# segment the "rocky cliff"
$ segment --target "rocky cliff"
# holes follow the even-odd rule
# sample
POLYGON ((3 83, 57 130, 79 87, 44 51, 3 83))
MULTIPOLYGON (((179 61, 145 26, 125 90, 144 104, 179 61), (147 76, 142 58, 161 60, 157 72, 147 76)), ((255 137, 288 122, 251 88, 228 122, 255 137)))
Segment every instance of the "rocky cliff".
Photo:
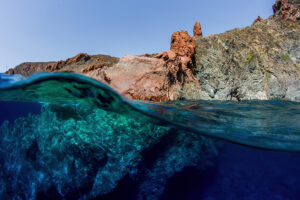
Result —
POLYGON ((259 16, 251 26, 239 29, 234 29, 221 34, 212 34, 208 37, 203 37, 200 23, 196 22, 193 30, 194 36, 192 37, 185 31, 179 31, 172 34, 170 50, 158 54, 137 56, 126 55, 120 59, 101 55, 92 56, 85 54, 81 54, 66 60, 53 63, 31 63, 29 68, 26 63, 9 70, 8 73, 18 73, 27 76, 35 72, 45 71, 52 72, 75 72, 83 74, 108 84, 122 94, 132 99, 159 101, 185 99, 230 100, 238 100, 259 99, 263 100, 279 98, 300 101, 300 15, 299 0, 277 0, 273 6, 274 15, 265 20, 259 16))
POLYGON ((46 70, 46 66, 50 65, 48 64, 53 64, 57 62, 24 62, 26 63, 22 63, 14 68, 10 69, 5 73, 10 74, 20 74, 24 76, 29 76, 33 74, 38 72, 42 72, 46 70))
POLYGON ((80 53, 79 54, 69 59, 56 62, 26 62, 19 65, 14 68, 10 69, 5 73, 10 74, 20 74, 26 77, 38 72, 67 72, 86 73, 93 70, 104 67, 109 67, 118 62, 119 58, 98 54, 100 55, 91 55, 80 53))
POLYGON ((296 6, 290 4, 285 0, 277 0, 273 7, 274 15, 266 20, 258 17, 252 26, 247 27, 240 29, 235 29, 222 34, 215 35, 211 37, 196 39, 196 50, 195 57, 196 61, 195 74, 201 86, 201 91, 192 84, 188 84, 184 85, 180 98, 193 99, 241 100, 254 99, 267 99, 282 98, 292 100, 300 101, 300 48, 299 1, 293 1, 296 6))
POLYGON ((270 18, 245 28, 232 30, 222 34, 214 35, 213 37, 201 38, 196 39, 196 50, 195 57, 196 61, 195 74, 201 86, 200 90, 192 84, 188 84, 184 85, 181 95, 182 98, 191 99, 207 99, 230 100, 265 99, 283 98, 300 101, 300 28, 299 24, 291 21, 277 20, 277 18, 271 17, 270 18))

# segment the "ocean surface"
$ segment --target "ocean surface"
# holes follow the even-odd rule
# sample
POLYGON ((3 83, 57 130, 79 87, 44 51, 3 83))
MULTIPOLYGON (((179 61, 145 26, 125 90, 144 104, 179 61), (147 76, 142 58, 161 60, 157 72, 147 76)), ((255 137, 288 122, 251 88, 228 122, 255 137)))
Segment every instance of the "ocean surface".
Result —
POLYGON ((191 200, 248 199, 285 199, 296 200, 300 198, 300 103, 280 100, 258 101, 187 101, 183 100, 157 103, 142 101, 132 101, 123 97, 106 85, 84 76, 70 73, 40 73, 27 78, 17 75, 0 74, 0 199, 133 199, 191 200))

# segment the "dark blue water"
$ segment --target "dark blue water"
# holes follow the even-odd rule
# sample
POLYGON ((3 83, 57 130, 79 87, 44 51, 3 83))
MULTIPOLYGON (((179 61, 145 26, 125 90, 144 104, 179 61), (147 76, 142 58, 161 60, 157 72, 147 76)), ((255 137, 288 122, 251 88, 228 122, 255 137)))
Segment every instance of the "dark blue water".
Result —
POLYGON ((226 142, 221 152, 216 161, 215 166, 207 170, 203 171, 192 168, 188 168, 180 172, 169 180, 166 191, 161 199, 171 199, 178 200, 183 199, 192 200, 203 199, 207 200, 228 199, 246 199, 250 200, 261 199, 299 199, 300 193, 300 155, 296 153, 276 152, 260 150, 227 143, 226 142))
POLYGON ((0 118, 0 125, 6 120, 7 120, 12 123, 13 122, 18 118, 22 117, 26 117, 29 113, 34 114, 40 114, 41 104, 37 103, 25 102, 14 102, 2 101, 0 104, 0 109, 1 113, 0 118))
POLYGON ((121 97, 109 88, 83 77, 62 74, 62 76, 41 76, 21 82, 5 76, 5 84, 0 85, 0 176, 0 195, 1 199, 144 199, 178 200, 261 199, 278 199, 297 200, 300 196, 300 128, 300 103, 280 100, 233 102, 180 101, 155 104, 148 102, 132 102, 121 97))

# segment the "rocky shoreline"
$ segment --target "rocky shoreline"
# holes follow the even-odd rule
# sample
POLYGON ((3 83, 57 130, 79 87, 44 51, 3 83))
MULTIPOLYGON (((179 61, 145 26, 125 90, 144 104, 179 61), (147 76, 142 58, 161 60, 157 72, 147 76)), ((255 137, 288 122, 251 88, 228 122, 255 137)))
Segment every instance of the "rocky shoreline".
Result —
POLYGON ((203 37, 200 22, 195 22, 193 38, 185 31, 179 31, 172 34, 170 50, 157 54, 145 54, 140 56, 126 55, 121 58, 99 55, 80 54, 64 61, 43 63, 24 63, 5 73, 12 74, 20 74, 27 76, 37 72, 74 72, 86 75, 109 85, 123 95, 131 99, 158 101, 163 101, 184 99, 227 100, 243 100, 258 99, 262 100, 275 99, 285 99, 300 102, 300 9, 300 0, 277 0, 273 6, 274 15, 265 20, 258 16, 252 25, 244 28, 231 30, 224 33, 203 37))

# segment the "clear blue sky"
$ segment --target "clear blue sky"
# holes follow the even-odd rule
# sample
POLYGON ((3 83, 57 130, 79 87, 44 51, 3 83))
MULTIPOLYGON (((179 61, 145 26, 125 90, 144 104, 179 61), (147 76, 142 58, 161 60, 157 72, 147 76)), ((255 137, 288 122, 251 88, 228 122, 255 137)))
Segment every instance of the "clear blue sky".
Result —
POLYGON ((173 31, 186 30, 191 34, 195 20, 200 21, 205 36, 214 33, 220 33, 238 27, 249 26, 259 14, 263 18, 269 17, 272 13, 272 6, 275 0, 177 0, 133 0, 129 1, 121 0, 27 0, 0 0, 0 73, 24 61, 53 61, 65 59, 73 56, 80 52, 91 54, 106 54, 119 57, 125 54, 138 54, 159 52, 169 49, 170 37, 173 31))

